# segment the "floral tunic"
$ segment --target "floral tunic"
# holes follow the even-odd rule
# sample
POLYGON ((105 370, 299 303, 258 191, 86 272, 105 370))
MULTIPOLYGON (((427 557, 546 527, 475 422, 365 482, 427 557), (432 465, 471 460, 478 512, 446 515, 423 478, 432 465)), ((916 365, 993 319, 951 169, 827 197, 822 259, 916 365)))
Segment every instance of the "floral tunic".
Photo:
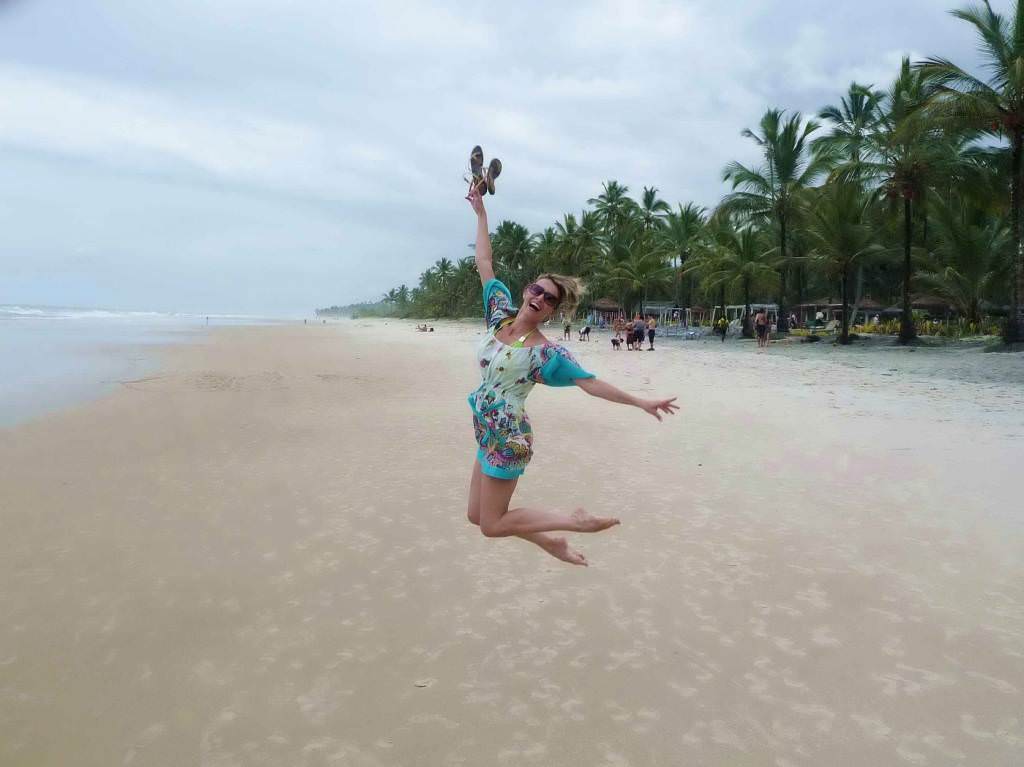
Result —
POLYGON ((492 279, 484 285, 484 308, 488 330, 478 350, 481 384, 468 398, 473 414, 475 435, 478 446, 477 457, 483 472, 490 476, 505 479, 516 478, 524 472, 532 454, 532 429, 525 411, 525 401, 536 382, 554 386, 571 386, 578 379, 595 377, 581 368, 565 347, 548 342, 533 347, 515 347, 502 343, 495 335, 500 326, 518 312, 512 303, 509 289, 500 280, 492 279))

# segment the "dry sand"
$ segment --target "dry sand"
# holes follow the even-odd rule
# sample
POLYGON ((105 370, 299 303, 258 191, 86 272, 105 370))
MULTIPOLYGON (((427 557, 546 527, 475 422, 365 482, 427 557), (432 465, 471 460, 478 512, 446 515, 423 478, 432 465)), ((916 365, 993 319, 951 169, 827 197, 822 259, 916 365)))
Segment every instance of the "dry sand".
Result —
POLYGON ((442 323, 434 334, 416 334, 408 323, 349 322, 331 326, 231 329, 168 352, 163 372, 125 385, 108 398, 0 433, 0 765, 201 765, 587 765, 1018 765, 1024 763, 1024 382, 1021 356, 974 354, 963 366, 1004 371, 997 379, 949 380, 928 373, 928 357, 841 365, 824 353, 809 359, 694 343, 647 353, 612 353, 606 340, 570 345, 587 367, 630 391, 681 395, 682 413, 662 425, 638 411, 594 400, 577 390, 537 389, 530 402, 538 453, 519 490, 524 501, 621 515, 623 526, 576 541, 593 563, 588 569, 563 565, 522 540, 486 540, 464 517, 473 443, 466 394, 476 386, 473 353, 479 327, 442 323))

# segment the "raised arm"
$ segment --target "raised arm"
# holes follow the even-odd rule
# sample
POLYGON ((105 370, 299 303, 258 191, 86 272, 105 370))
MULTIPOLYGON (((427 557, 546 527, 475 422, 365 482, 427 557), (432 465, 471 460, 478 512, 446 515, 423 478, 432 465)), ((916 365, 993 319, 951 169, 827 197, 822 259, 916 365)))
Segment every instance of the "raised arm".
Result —
POLYGON ((609 383, 595 378, 581 378, 576 380, 577 386, 589 394, 616 403, 638 407, 661 421, 662 417, 661 413, 672 414, 679 409, 674 403, 676 397, 661 400, 655 399, 640 399, 621 390, 609 383))
POLYGON ((475 262, 483 285, 495 277, 492 262, 492 251, 489 232, 487 214, 481 195, 475 188, 467 197, 473 209, 477 215, 477 229, 475 247, 475 262))

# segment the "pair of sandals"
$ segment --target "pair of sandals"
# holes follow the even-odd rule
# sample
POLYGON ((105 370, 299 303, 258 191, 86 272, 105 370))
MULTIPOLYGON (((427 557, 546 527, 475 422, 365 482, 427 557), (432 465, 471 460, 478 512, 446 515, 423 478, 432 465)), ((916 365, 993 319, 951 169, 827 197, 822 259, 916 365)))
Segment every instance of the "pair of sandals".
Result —
POLYGON ((478 145, 473 147, 470 157, 471 178, 466 179, 470 185, 470 194, 475 190, 482 196, 489 193, 495 195, 495 181, 500 174, 502 169, 501 161, 494 157, 485 169, 483 165, 483 152, 481 147, 478 145))

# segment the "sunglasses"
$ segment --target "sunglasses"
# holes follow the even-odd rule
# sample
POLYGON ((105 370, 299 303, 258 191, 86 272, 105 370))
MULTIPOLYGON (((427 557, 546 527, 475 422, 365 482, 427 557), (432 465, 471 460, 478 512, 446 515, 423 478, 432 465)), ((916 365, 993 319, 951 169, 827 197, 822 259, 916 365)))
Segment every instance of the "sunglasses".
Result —
POLYGON ((526 286, 527 292, 536 297, 544 295, 543 296, 544 301, 551 307, 557 307, 560 302, 560 297, 547 291, 537 283, 532 283, 526 286))

